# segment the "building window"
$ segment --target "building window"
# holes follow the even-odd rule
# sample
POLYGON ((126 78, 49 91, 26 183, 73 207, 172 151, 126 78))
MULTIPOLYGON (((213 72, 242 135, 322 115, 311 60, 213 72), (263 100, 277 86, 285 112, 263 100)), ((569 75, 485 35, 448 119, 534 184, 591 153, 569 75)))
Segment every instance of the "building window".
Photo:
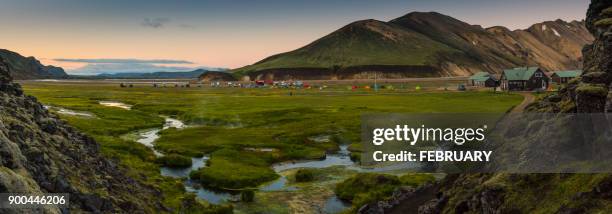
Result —
POLYGON ((542 73, 541 73, 537 72, 539 73, 535 73, 535 77, 542 77, 542 73))

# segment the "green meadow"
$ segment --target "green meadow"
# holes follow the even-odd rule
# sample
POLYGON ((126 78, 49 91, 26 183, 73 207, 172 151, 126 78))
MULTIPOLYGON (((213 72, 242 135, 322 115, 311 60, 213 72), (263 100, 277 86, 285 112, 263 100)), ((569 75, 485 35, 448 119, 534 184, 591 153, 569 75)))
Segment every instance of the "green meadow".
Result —
MULTIPOLYGON (((200 180, 202 185, 222 189, 249 189, 279 178, 270 166, 283 161, 324 158, 326 153, 337 151, 340 144, 352 144, 351 148, 356 151, 360 138, 360 117, 361 113, 384 112, 402 113, 413 112, 429 113, 434 112, 505 112, 522 101, 522 96, 514 94, 486 92, 422 91, 396 89, 383 89, 377 92, 363 89, 347 90, 348 85, 331 86, 325 89, 284 89, 262 88, 254 89, 197 87, 185 88, 154 88, 149 85, 136 85, 132 88, 121 88, 118 84, 99 81, 87 82, 22 82, 27 94, 35 96, 44 104, 93 114, 93 117, 74 116, 58 114, 63 120, 93 137, 101 144, 102 153, 117 160, 128 169, 130 175, 160 189, 163 194, 166 205, 173 208, 179 207, 183 199, 191 197, 182 188, 181 180, 160 175, 160 165, 185 165, 185 157, 211 156, 207 167, 191 173, 191 178, 200 180), (129 135, 137 131, 161 127, 164 122, 164 115, 184 121, 189 127, 182 129, 169 128, 160 132, 161 138, 155 142, 155 149, 167 154, 177 154, 172 158, 158 160, 150 149, 134 141, 129 135), (98 101, 117 101, 133 106, 130 110, 100 105, 98 101), (323 142, 315 140, 321 136, 329 136, 331 140, 323 142)), ((256 193, 256 200, 264 200, 273 194, 256 193)), ((411 183, 402 179, 400 183, 411 183)), ((238 205, 246 208, 250 205, 238 205)))

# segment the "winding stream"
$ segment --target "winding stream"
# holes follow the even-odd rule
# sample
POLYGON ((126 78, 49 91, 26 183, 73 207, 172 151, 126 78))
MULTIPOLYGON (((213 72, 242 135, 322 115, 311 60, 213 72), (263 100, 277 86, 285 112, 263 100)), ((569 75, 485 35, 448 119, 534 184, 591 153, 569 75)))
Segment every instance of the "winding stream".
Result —
MULTIPOLYGON (((237 199, 238 195, 234 195, 226 192, 220 192, 207 189, 202 187, 196 182, 189 179, 190 172, 206 166, 206 162, 210 158, 206 155, 202 157, 192 157, 192 166, 184 168, 162 167, 159 169, 162 176, 177 178, 188 178, 184 183, 186 191, 195 193, 198 197, 207 201, 213 204, 219 204, 228 201, 233 201, 237 199)), ((182 129, 187 126, 181 121, 173 118, 165 117, 165 122, 162 128, 150 129, 138 132, 139 139, 136 141, 151 149, 158 158, 165 155, 154 148, 154 142, 160 138, 159 132, 165 129, 172 128, 182 129)))
MULTIPOLYGON (((185 178, 184 185, 186 191, 195 193, 197 197, 205 200, 212 204, 216 204, 239 201, 240 195, 236 193, 232 193, 223 191, 217 191, 203 187, 199 183, 189 179, 189 172, 205 167, 210 156, 206 156, 200 157, 192 157, 192 166, 184 168, 161 167, 160 172, 162 176, 177 178, 185 178)), ((345 166, 352 170, 363 171, 370 171, 370 169, 361 168, 350 159, 350 151, 348 151, 348 145, 341 145, 339 152, 332 154, 327 154, 324 160, 294 161, 275 164, 271 167, 279 174, 283 171, 300 168, 325 168, 333 166, 345 166)), ((136 141, 148 147, 159 157, 165 155, 154 148, 154 142, 160 138, 159 133, 163 129, 174 128, 181 129, 187 126, 181 121, 176 119, 165 117, 165 123, 161 128, 145 130, 138 132, 139 139, 136 141)), ((282 176, 276 180, 263 185, 258 189, 261 191, 295 191, 299 188, 288 185, 288 177, 282 176)), ((337 213, 347 209, 351 205, 339 200, 337 197, 333 196, 327 199, 323 208, 323 212, 328 213, 337 213)), ((262 151, 273 151, 269 149, 259 149, 262 151)), ((384 171, 390 169, 377 169, 376 171, 384 171)), ((246 150, 258 150, 254 148, 246 148, 246 150)))
POLYGON ((56 113, 61 114, 74 116, 89 117, 96 117, 92 114, 93 113, 76 111, 60 107, 53 106, 49 106, 45 105, 44 108, 48 110, 55 110, 56 113))

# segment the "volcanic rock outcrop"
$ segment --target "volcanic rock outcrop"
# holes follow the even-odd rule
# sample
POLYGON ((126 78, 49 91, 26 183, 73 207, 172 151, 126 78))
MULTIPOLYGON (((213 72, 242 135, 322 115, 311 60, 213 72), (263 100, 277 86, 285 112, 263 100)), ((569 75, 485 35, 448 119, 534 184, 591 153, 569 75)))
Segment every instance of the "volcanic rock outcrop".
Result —
POLYGON ((10 67, 6 64, 5 59, 0 58, 0 193, 69 193, 69 208, 47 207, 43 209, 20 210, 0 209, 1 213, 25 213, 32 212, 41 213, 92 212, 115 213, 146 213, 157 212, 165 210, 160 201, 160 193, 156 190, 137 181, 127 176, 123 168, 119 167, 115 162, 105 158, 100 154, 99 146, 92 138, 80 133, 54 115, 49 113, 35 97, 24 95, 19 84, 12 82, 10 67))

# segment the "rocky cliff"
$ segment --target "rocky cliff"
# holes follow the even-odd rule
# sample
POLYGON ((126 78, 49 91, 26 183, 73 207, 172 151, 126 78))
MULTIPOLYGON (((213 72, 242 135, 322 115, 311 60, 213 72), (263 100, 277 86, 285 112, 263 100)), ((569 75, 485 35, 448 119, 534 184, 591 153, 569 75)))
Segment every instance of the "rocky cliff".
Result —
POLYGON ((44 65, 34 57, 25 57, 17 53, 4 49, 0 49, 0 57, 4 58, 5 62, 10 70, 12 77, 19 80, 28 79, 40 79, 51 78, 55 79, 62 78, 67 78, 68 76, 62 68, 48 65, 46 66, 44 65))
POLYGON ((26 212, 59 213, 71 212, 144 213, 159 212, 165 209, 160 202, 160 194, 152 188, 142 184, 125 175, 123 169, 113 161, 103 158, 99 152, 99 145, 91 138, 80 133, 47 111, 34 97, 24 95, 19 85, 12 82, 10 67, 4 59, 0 57, 0 193, 70 193, 70 209, 64 210, 54 207, 49 207, 43 210, 13 210, 1 209, 1 213, 22 213, 26 212))
POLYGON ((612 2, 608 1, 599 1, 593 0, 587 13, 586 26, 591 34, 595 37, 595 41, 591 44, 584 47, 583 52, 584 58, 583 69, 584 71, 581 77, 575 79, 568 83, 567 87, 561 89, 559 94, 550 96, 535 103, 528 107, 529 110, 543 112, 589 113, 612 112, 612 94, 610 89, 612 80, 612 2))

